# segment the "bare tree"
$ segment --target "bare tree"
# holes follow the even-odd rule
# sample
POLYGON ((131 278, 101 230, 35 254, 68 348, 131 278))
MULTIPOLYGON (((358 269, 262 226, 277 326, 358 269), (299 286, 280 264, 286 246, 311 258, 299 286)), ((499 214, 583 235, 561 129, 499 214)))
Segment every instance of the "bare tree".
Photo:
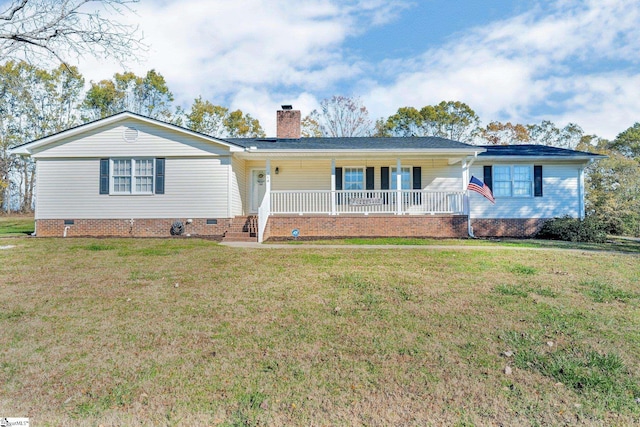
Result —
POLYGON ((359 98, 351 98, 343 96, 334 96, 331 98, 322 100, 320 104, 322 111, 313 110, 309 116, 305 117, 304 122, 308 125, 313 123, 310 133, 315 135, 319 133, 323 136, 334 137, 352 137, 367 136, 371 135, 373 125, 369 117, 368 111, 359 98))
POLYGON ((111 57, 122 63, 127 59, 132 51, 146 49, 139 34, 138 27, 118 22, 113 18, 132 10, 129 6, 139 0, 11 0, 0 7, 5 7, 0 12, 0 61, 11 59, 22 59, 34 63, 54 58, 66 65, 70 56, 80 57, 88 55, 100 58, 111 57))

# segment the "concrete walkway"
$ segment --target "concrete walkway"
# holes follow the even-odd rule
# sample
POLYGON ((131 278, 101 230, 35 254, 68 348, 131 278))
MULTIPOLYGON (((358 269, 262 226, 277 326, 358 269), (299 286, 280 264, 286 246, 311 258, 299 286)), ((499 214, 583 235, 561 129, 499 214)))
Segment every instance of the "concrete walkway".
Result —
POLYGON ((327 244, 315 244, 311 243, 293 244, 281 243, 275 244, 251 242, 221 242, 220 245, 236 248, 261 249, 320 249, 324 248, 356 250, 359 249, 416 249, 455 250, 560 250, 565 251, 569 250, 580 251, 586 251, 581 249, 545 248, 538 248, 517 246, 479 245, 476 246, 468 245, 375 245, 371 244, 355 245, 327 244))
POLYGON ((496 250, 529 251, 550 251, 582 253, 613 253, 629 255, 640 256, 640 254, 632 252, 609 250, 570 248, 552 247, 537 247, 494 245, 370 245, 372 244, 358 245, 320 244, 306 243, 296 244, 280 243, 276 244, 251 242, 221 242, 220 245, 233 248, 256 249, 288 249, 292 250, 305 249, 325 249, 329 248, 333 249, 356 250, 400 250, 404 249, 441 250, 463 251, 464 250, 485 250, 489 251, 496 250))

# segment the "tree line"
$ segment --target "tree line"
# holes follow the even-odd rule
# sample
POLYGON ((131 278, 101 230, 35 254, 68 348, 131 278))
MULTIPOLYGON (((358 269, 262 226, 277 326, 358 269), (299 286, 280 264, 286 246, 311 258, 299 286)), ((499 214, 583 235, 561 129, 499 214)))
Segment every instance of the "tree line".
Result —
MULTIPOLYGON (((7 155, 10 148, 84 123, 106 117, 125 110, 188 128, 197 132, 221 138, 248 137, 264 137, 265 133, 258 120, 247 113, 215 104, 201 97, 196 98, 188 109, 173 105, 174 97, 163 76, 154 69, 140 77, 131 72, 115 73, 112 78, 90 83, 85 91, 85 80, 76 68, 65 65, 49 70, 24 62, 9 61, 0 67, 0 205, 6 210, 31 211, 34 202, 35 168, 31 159, 7 155)), ((538 144, 577 149, 605 154, 608 158, 589 165, 587 172, 587 209, 591 214, 601 216, 613 232, 640 235, 640 122, 623 131, 612 141, 586 134, 577 124, 572 123, 560 128, 550 121, 533 124, 524 124, 493 121, 483 126, 479 117, 473 109, 463 102, 447 101, 418 108, 409 106, 400 107, 392 116, 371 120, 367 109, 358 97, 334 96, 320 101, 320 108, 309 113, 302 120, 302 137, 417 137, 430 136, 447 138, 473 144, 538 144)))
POLYGON ((572 123, 560 127, 548 120, 535 124, 527 124, 493 121, 483 127, 476 112, 466 104, 458 101, 444 101, 435 105, 428 105, 418 109, 414 107, 400 107, 396 113, 386 118, 380 118, 374 122, 369 117, 368 111, 359 99, 336 96, 321 101, 321 106, 303 119, 303 136, 312 137, 329 136, 418 137, 430 136, 447 138, 472 144, 487 145, 536 144, 587 151, 607 156, 607 158, 591 163, 586 169, 586 214, 595 217, 608 233, 640 236, 640 122, 619 133, 613 141, 586 134, 579 125, 572 123))
POLYGON ((142 77, 130 72, 116 73, 112 78, 90 83, 85 91, 85 81, 78 69, 64 64, 52 70, 43 69, 26 62, 9 61, 0 66, 0 206, 6 211, 30 212, 34 203, 35 165, 31 159, 8 155, 8 150, 12 147, 47 136, 78 125, 109 116, 126 110, 188 128, 198 132, 221 138, 246 137, 263 137, 265 134, 258 120, 240 110, 233 111, 198 97, 187 111, 173 105, 174 98, 163 76, 154 70, 150 70, 142 77))

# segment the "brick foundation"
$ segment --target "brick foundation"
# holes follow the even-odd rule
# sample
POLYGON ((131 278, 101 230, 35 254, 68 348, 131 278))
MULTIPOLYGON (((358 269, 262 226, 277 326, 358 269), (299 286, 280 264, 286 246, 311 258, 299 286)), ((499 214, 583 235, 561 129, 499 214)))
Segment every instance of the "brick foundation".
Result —
MULTIPOLYGON (((448 216, 443 215, 409 216, 380 215, 358 216, 275 216, 270 217, 265 230, 264 239, 279 239, 290 238, 293 229, 300 230, 300 238, 378 237, 418 237, 441 238, 467 238, 467 217, 462 215, 448 216)), ((207 224, 206 218, 194 218, 192 224, 186 224, 186 219, 135 219, 132 225, 129 219, 73 219, 74 224, 68 226, 67 237, 93 236, 98 237, 169 237, 172 224, 177 220, 182 221, 185 227, 184 234, 220 238, 231 227, 232 219, 217 219, 217 224, 207 224)), ((533 237, 547 219, 472 219, 472 226, 476 237, 533 237)), ((63 219, 37 219, 36 224, 37 237, 62 237, 66 226, 63 219)))
POLYGON ((527 219, 472 219, 471 223, 476 237, 533 237, 540 229, 547 219, 538 219, 531 218, 527 219))
POLYGON ((467 216, 380 216, 376 215, 362 216, 270 216, 264 239, 275 239, 290 238, 293 229, 299 229, 301 238, 376 237, 422 237, 445 238, 462 238, 467 236, 467 216))
MULTIPOLYGON (((203 236, 221 238, 230 225, 232 219, 217 219, 217 224, 207 224, 207 219, 201 218, 193 218, 192 224, 187 224, 184 218, 175 219, 134 219, 133 224, 127 219, 73 219, 74 225, 68 225, 67 237, 93 236, 98 237, 169 237, 172 224, 176 221, 182 221, 184 227, 184 234, 189 234, 193 236, 203 236)), ((36 224, 36 236, 41 237, 62 237, 66 226, 63 219, 37 219, 36 224)))

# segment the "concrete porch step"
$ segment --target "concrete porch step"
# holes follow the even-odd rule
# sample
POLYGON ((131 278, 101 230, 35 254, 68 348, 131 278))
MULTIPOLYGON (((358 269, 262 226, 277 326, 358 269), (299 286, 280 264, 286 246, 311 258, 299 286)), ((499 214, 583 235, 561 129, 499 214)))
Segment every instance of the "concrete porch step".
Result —
POLYGON ((258 224, 257 223, 257 217, 253 216, 241 217, 239 216, 234 218, 231 224, 228 229, 229 232, 246 232, 257 233, 258 224))
POLYGON ((257 236, 254 234, 252 237, 252 233, 247 232, 227 231, 222 241, 225 242, 257 242, 257 236))

